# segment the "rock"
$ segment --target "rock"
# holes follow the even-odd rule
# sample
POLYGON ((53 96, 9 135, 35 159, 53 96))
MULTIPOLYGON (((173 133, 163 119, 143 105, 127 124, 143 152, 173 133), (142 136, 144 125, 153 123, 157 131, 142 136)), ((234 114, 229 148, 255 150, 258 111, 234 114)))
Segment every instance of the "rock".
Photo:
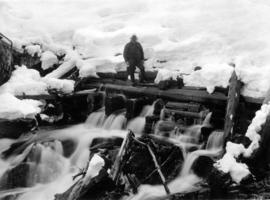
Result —
POLYGON ((211 171, 211 170, 213 167, 214 162, 210 157, 206 156, 201 156, 199 157, 195 160, 195 161, 192 166, 192 169, 196 175, 202 178, 206 178, 210 175, 211 171))
MULTIPOLYGON (((157 75, 158 71, 145 71, 145 81, 150 82, 154 82, 155 79, 157 75)), ((141 72, 139 75, 139 79, 141 80, 141 72)))
POLYGON ((11 138, 15 139, 19 137, 24 133, 29 132, 29 131, 34 129, 37 125, 37 123, 35 119, 22 118, 20 119, 10 120, 4 119, 0 119, 0 138, 11 138))
POLYGON ((31 180, 30 176, 32 176, 32 169, 33 163, 21 163, 15 167, 5 172, 1 179, 0 187, 2 190, 7 189, 12 189, 18 187, 30 187, 34 184, 28 181, 31 180))
POLYGON ((73 152, 74 152, 77 147, 77 143, 73 140, 63 140, 61 141, 63 148, 63 154, 66 158, 67 157, 71 156, 73 152))

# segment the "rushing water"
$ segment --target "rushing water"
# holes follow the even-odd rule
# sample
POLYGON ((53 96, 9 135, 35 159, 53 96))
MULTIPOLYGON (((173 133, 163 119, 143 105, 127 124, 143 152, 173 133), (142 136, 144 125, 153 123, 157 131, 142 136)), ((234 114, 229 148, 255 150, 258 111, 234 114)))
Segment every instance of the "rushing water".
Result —
MULTIPOLYGON (((21 148, 19 148, 10 155, 0 159, 0 199, 4 197, 12 195, 19 200, 53 200, 55 194, 64 192, 76 181, 71 178, 86 167, 90 154, 89 147, 93 139, 97 137, 111 137, 116 136, 124 138, 127 133, 126 129, 131 129, 137 134, 142 133, 146 116, 152 115, 154 107, 150 105, 144 107, 140 115, 127 123, 125 116, 125 110, 119 111, 106 117, 104 109, 98 111, 91 114, 88 118, 85 123, 61 129, 41 131, 27 141, 23 138, 15 140, 5 139, 0 139, 0 152, 1 154, 13 144, 22 142, 21 148), (15 178, 19 183, 15 183, 11 177, 14 176, 12 169, 20 170, 21 174, 15 178), (68 140, 71 146, 65 145, 68 140), (22 161, 27 164, 22 166, 22 161)), ((209 137, 205 149, 202 149, 203 145, 199 144, 200 128, 204 125, 196 125, 191 127, 182 135, 170 139, 183 150, 185 160, 182 169, 177 178, 167 185, 172 193, 176 193, 192 191, 198 189, 197 183, 201 181, 192 171, 192 165, 197 158, 202 155, 213 157, 219 155, 222 149, 222 132, 213 132, 209 137), (191 147, 198 149, 191 151, 191 147)), ((140 185, 138 194, 127 198, 136 200, 149 199, 158 199, 164 197, 166 194, 163 186, 140 185)), ((91 174, 91 165, 88 169, 87 174, 91 174)))

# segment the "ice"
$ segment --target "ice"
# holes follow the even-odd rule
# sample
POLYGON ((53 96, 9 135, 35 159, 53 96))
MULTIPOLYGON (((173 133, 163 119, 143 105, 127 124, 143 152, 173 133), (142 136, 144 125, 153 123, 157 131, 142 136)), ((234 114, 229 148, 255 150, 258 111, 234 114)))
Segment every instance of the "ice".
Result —
POLYGON ((7 119, 11 120, 19 118, 34 118, 34 117, 37 113, 41 112, 41 108, 39 107, 43 104, 39 101, 26 99, 24 100, 20 100, 15 97, 11 94, 7 93, 2 93, 4 94, 0 94, 0 118, 3 119, 7 119))
POLYGON ((56 64, 58 63, 58 59, 56 55, 52 52, 50 51, 46 51, 42 53, 41 58, 42 64, 41 66, 43 70, 44 70, 48 69, 52 67, 56 64))

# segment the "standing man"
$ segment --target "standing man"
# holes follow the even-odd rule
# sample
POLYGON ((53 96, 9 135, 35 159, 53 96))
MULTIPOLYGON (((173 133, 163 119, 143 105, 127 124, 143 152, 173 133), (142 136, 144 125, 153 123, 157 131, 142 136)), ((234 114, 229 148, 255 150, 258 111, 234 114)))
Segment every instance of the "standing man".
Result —
POLYGON ((145 77, 144 62, 144 54, 143 49, 141 45, 137 40, 137 36, 136 35, 132 35, 130 42, 125 45, 124 51, 123 55, 126 63, 127 63, 128 67, 127 69, 129 76, 130 74, 131 80, 134 84, 135 83, 135 79, 134 75, 136 67, 136 66, 140 69, 141 73, 141 80, 139 81, 143 82, 145 81, 145 77))

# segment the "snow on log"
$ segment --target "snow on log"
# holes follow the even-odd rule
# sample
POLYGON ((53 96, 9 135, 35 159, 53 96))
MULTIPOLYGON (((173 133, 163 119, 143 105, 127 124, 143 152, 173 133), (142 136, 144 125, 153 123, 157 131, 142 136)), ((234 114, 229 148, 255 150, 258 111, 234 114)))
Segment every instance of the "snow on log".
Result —
MULTIPOLYGON (((266 96, 264 103, 261 107, 261 109, 257 111, 254 118, 249 126, 245 135, 247 137, 251 140, 251 144, 246 148, 241 144, 236 144, 231 142, 227 142, 226 147, 226 151, 225 155, 221 159, 216 162, 215 167, 222 171, 226 173, 230 173, 233 180, 238 183, 245 177, 250 174, 249 170, 246 164, 241 163, 237 162, 237 158, 241 155, 244 155, 244 157, 251 157, 255 151, 260 147, 261 139, 261 134, 264 134, 265 132, 269 132, 269 127, 265 126, 264 128, 263 126, 266 122, 267 119, 270 115, 270 105, 269 103, 270 97, 266 96)), ((268 90, 267 94, 270 95, 270 90, 268 90)))
POLYGON ((63 64, 62 64, 56 69, 50 73, 45 76, 45 77, 50 78, 60 78, 70 71, 74 68, 76 67, 80 67, 82 65, 82 61, 77 53, 78 52, 73 51, 69 51, 65 57, 64 62, 63 64))

